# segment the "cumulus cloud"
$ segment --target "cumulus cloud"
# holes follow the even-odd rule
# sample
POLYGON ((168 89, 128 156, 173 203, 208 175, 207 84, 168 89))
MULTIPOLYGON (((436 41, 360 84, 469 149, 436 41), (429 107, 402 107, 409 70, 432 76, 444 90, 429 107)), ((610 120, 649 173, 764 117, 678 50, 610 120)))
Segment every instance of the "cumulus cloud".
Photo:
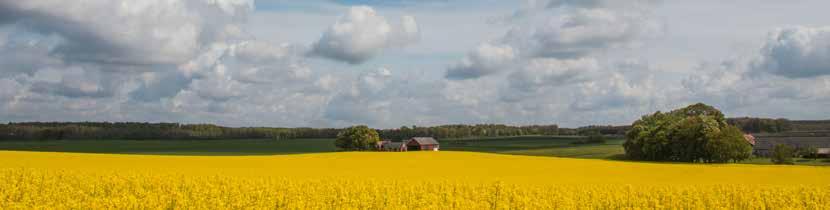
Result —
MULTIPOLYGON (((248 0, 179 0, 115 1, 96 0, 80 2, 70 2, 47 0, 13 2, 5 1, 0 2, 0 78, 3 87, 15 87, 14 91, 2 91, 2 107, 7 109, 0 115, 3 119, 46 120, 69 120, 73 119, 100 120, 211 122, 235 123, 257 121, 273 125, 276 121, 286 125, 307 125, 311 120, 296 123, 296 119, 319 119, 319 108, 326 102, 329 92, 336 88, 336 79, 330 75, 318 76, 305 61, 305 50, 291 44, 275 44, 254 39, 241 28, 254 3, 248 0), (33 115, 38 108, 51 113, 52 118, 44 118, 33 115)), ((418 30, 414 20, 405 19, 401 31, 411 33, 418 30)))
POLYGON ((816 27, 794 26, 792 27, 782 28, 771 32, 762 49, 758 58, 754 62, 752 67, 754 71, 764 72, 791 78, 804 78, 813 77, 830 74, 830 27, 816 27))
POLYGON ((813 105, 826 104, 828 100, 827 94, 829 90, 827 84, 830 64, 827 60, 830 56, 830 29, 826 27, 816 27, 794 26, 771 30, 767 39, 760 45, 760 50, 754 53, 718 62, 703 62, 694 69, 694 73, 689 75, 680 82, 684 91, 677 94, 685 96, 684 101, 701 101, 715 105, 726 110, 744 113, 750 110, 773 106, 777 107, 776 113, 794 111, 789 109, 787 105, 802 103, 805 109, 809 109, 813 105))
POLYGON ((449 67, 446 75, 446 79, 467 79, 478 78, 492 73, 498 70, 508 71, 522 68, 516 66, 534 62, 529 60, 541 58, 568 59, 579 59, 591 56, 613 49, 636 46, 643 39, 656 36, 662 32, 660 23, 652 18, 649 9, 653 5, 653 1, 638 1, 619 4, 614 1, 530 1, 526 6, 517 11, 510 20, 523 19, 525 21, 508 21, 512 26, 508 32, 499 38, 481 46, 471 52, 457 64, 449 67), (509 56, 479 56, 488 45, 492 49, 509 49, 509 53, 501 53, 509 56), (504 62, 505 57, 514 62, 504 62))
POLYGON ((604 79, 600 79, 580 84, 575 99, 571 104, 572 109, 582 111, 592 111, 623 107, 641 107, 651 100, 659 99, 661 92, 656 89, 654 84, 650 78, 639 82, 634 82, 637 80, 642 80, 642 78, 630 78, 623 74, 616 72, 604 79))
POLYGON ((31 90, 38 93, 58 95, 68 97, 90 97, 94 98, 109 97, 113 95, 115 90, 115 81, 102 75, 100 72, 82 69, 77 67, 63 70, 50 70, 38 72, 32 80, 31 90))
POLYGON ((392 72, 385 68, 378 68, 378 69, 364 73, 347 88, 336 95, 332 99, 326 107, 324 116, 328 119, 340 121, 359 123, 378 123, 389 119, 391 112, 391 106, 390 97, 394 97, 394 91, 386 89, 391 80, 392 72))
POLYGON ((0 4, 1 10, 14 11, 14 22, 24 25, 36 32, 44 34, 55 34, 65 40, 54 47, 52 53, 70 61, 133 65, 156 64, 174 64, 187 60, 199 51, 202 44, 225 39, 232 36, 238 36, 234 23, 238 17, 243 16, 252 6, 252 2, 233 0, 205 1, 190 0, 172 1, 153 0, 149 1, 108 1, 104 0, 86 1, 81 3, 52 0, 40 0, 36 1, 13 1, 0 4))
POLYGON ((567 60, 563 60, 552 58, 541 58, 531 60, 520 70, 513 72, 508 78, 510 86, 516 90, 526 92, 535 92, 544 87, 549 87, 562 86, 587 80, 591 76, 595 75, 600 68, 598 62, 592 58, 586 58, 567 60))
POLYGON ((516 53, 511 46, 502 45, 500 46, 483 43, 477 47, 477 49, 467 55, 458 63, 448 69, 446 73, 446 78, 455 80, 472 79, 495 73, 502 70, 506 70, 516 57, 516 53))
POLYGON ((311 54, 352 64, 360 64, 370 59, 378 54, 384 49, 397 46, 403 46, 418 41, 420 34, 420 30, 414 17, 410 16, 403 16, 399 27, 394 27, 388 23, 385 17, 378 15, 372 7, 366 6, 356 6, 350 8, 347 14, 339 18, 336 23, 327 29, 318 41, 313 44, 311 54))
POLYGON ((576 9, 560 16, 554 17, 530 27, 519 27, 512 30, 504 37, 503 41, 523 50, 527 57, 544 57, 567 58, 580 57, 613 48, 629 46, 639 39, 645 37, 652 36, 660 31, 659 24, 649 18, 646 14, 606 9, 576 9))

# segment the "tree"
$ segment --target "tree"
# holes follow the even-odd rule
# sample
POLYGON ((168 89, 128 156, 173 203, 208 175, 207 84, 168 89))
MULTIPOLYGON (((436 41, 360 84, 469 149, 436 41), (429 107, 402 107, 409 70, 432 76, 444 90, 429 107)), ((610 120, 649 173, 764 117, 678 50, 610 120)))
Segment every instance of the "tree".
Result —
POLYGON ((806 146, 808 147, 802 147, 798 149, 797 150, 797 155, 803 158, 813 158, 813 159, 817 158, 817 154, 818 152, 817 148, 810 146, 806 146))
POLYGON ((722 113, 713 107, 699 103, 666 113, 658 112, 643 117, 635 122, 626 134, 626 142, 623 144, 627 158, 641 160, 690 162, 719 162, 740 161, 750 158, 752 147, 743 137, 743 133, 737 128, 728 124, 722 113))
POLYGON ((772 162, 776 164, 793 164, 794 149, 791 147, 787 145, 783 144, 778 144, 773 147, 773 152, 771 158, 772 162))
POLYGON ((376 130, 370 128, 364 125, 360 125, 347 128, 338 134, 335 143, 336 147, 340 148, 344 150, 358 150, 358 151, 371 149, 380 139, 380 138, 376 130))
POLYGON ((752 148, 746 141, 741 130, 733 126, 727 126, 713 137, 706 145, 706 151, 709 156, 710 162, 717 162, 721 163, 731 161, 735 162, 745 160, 750 158, 752 153, 752 148))

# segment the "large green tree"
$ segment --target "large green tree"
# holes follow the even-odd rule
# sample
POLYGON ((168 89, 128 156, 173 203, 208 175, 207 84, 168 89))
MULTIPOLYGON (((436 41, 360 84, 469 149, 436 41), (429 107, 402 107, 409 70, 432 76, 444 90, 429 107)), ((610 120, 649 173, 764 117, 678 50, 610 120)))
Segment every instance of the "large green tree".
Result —
POLYGON ((370 128, 364 125, 360 125, 347 128, 340 132, 337 136, 335 143, 336 146, 344 150, 367 150, 372 148, 377 142, 381 140, 376 130, 370 128))
POLYGON ((644 116, 633 124, 631 129, 626 135, 627 139, 624 146, 628 158, 642 160, 692 162, 722 162, 746 160, 751 156, 752 146, 745 140, 741 131, 735 127, 728 124, 723 114, 712 106, 699 103, 665 113, 659 112, 644 116))

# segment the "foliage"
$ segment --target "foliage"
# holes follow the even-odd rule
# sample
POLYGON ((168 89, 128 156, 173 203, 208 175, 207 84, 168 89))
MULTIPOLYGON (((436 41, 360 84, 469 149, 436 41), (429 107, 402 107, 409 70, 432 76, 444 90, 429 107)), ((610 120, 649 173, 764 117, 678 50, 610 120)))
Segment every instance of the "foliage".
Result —
POLYGON ((219 157, 85 154, 63 153, 0 152, 0 159, 17 161, 0 161, 0 209, 824 209, 830 205, 830 179, 826 178, 830 168, 730 165, 715 167, 687 164, 655 164, 558 158, 547 158, 454 152, 422 153, 372 153, 364 152, 297 155, 219 157))
POLYGON ((772 162, 776 164, 793 164, 794 149, 791 147, 787 145, 783 144, 778 144, 773 147, 773 151, 771 157, 772 162))
POLYGON ((560 128, 556 125, 539 125, 517 126, 512 126, 496 124, 487 124, 465 125, 458 124, 456 125, 444 125, 431 127, 411 126, 403 126, 397 129, 387 129, 379 130, 380 136, 387 139, 408 139, 412 137, 427 136, 443 139, 451 138, 455 139, 460 138, 483 137, 523 136, 526 135, 560 135, 560 128))
POLYGON ((340 129, 324 128, 315 129, 311 128, 280 128, 246 127, 236 128, 205 124, 154 123, 120 122, 116 123, 102 122, 29 122, 27 123, 16 123, 0 124, 0 140, 132 140, 192 140, 215 139, 286 139, 309 138, 334 138, 340 129))
MULTIPOLYGON (((0 124, 0 140, 143 140, 191 140, 214 139, 281 139, 336 138, 338 133, 344 129, 332 128, 289 128, 245 127, 236 128, 205 124, 153 123, 122 122, 115 123, 103 122, 29 122, 25 123, 16 123, 0 124)), ((481 124, 477 125, 445 125, 430 127, 404 126, 399 129, 388 129, 378 130, 380 136, 389 139, 405 139, 417 136, 430 136, 441 139, 450 138, 488 137, 534 135, 558 135, 560 128, 556 125, 543 125, 513 126, 494 124, 481 124)))
POLYGON ((806 147, 802 147, 797 149, 796 152, 797 155, 803 158, 817 158, 818 154, 818 149, 814 147, 810 146, 806 147))
POLYGON ((376 143, 381 140, 377 132, 373 129, 371 129, 364 125, 359 126, 354 126, 346 129, 339 133, 335 141, 335 145, 339 148, 346 150, 368 150, 373 148, 376 143))
POLYGON ((604 136, 598 132, 594 132, 587 134, 587 135, 584 139, 577 141, 572 142, 572 144, 602 144, 606 143, 606 141, 605 136, 604 136))
POLYGON ((699 103, 665 113, 659 112, 644 116, 633 124, 631 129, 626 135, 626 141, 623 145, 628 158, 639 160, 664 161, 695 162, 718 163, 746 160, 750 157, 752 150, 751 146, 743 137, 742 132, 733 126, 727 124, 723 114, 713 107, 699 103))
POLYGON ((793 130, 793 124, 790 120, 781 118, 777 119, 761 118, 754 118, 745 117, 741 118, 730 118, 726 121, 731 125, 733 125, 739 128, 743 131, 749 133, 774 133, 785 132, 793 130))

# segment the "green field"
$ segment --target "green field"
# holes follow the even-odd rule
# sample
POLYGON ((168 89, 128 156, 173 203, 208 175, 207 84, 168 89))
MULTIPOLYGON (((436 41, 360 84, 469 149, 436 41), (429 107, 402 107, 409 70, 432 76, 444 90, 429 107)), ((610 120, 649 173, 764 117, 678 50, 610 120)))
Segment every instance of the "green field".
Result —
MULTIPOLYGON (((76 152, 85 153, 143 154, 190 155, 258 155, 312 153, 338 151, 334 146, 333 139, 297 139, 293 140, 167 140, 163 141, 155 140, 73 140, 51 141, 0 141, 0 150, 29 151, 76 152)), ((571 144, 581 139, 577 137, 524 136, 518 137, 442 140, 441 149, 449 151, 469 151, 508 154, 544 156, 587 158, 605 158, 623 154, 621 145, 622 140, 610 140, 605 144, 571 144)))
POLYGON ((0 141, 0 150, 25 151, 77 152, 82 153, 142 154, 185 155, 262 155, 285 154, 315 153, 336 151, 332 139, 299 139, 295 140, 167 140, 163 141, 155 140, 73 140, 51 141, 0 141))
POLYGON ((488 138, 478 139, 442 140, 441 150, 458 151, 469 151, 507 154, 562 157, 583 158, 595 158, 610 159, 617 158, 625 153, 621 145, 625 141, 621 139, 609 139, 603 144, 574 144, 574 142, 580 141, 583 137, 557 136, 523 136, 519 137, 488 138))
MULTIPOLYGON (((131 154, 186 155, 271 155, 333 152, 337 151, 332 139, 259 140, 246 140, 241 140, 84 140, 38 141, 0 141, 0 150, 19 151, 38 151, 92 153, 131 154)), ((464 151, 521 155, 600 159, 622 159, 624 154, 622 144, 624 139, 610 139, 602 144, 574 144, 581 137, 559 136, 520 136, 518 137, 497 137, 466 139, 447 139, 441 140, 441 150, 448 151, 464 151)), ((805 159, 795 158, 795 165, 830 165, 830 159, 805 159)), ((754 164, 773 164, 768 158, 755 158, 741 163, 754 164)))

